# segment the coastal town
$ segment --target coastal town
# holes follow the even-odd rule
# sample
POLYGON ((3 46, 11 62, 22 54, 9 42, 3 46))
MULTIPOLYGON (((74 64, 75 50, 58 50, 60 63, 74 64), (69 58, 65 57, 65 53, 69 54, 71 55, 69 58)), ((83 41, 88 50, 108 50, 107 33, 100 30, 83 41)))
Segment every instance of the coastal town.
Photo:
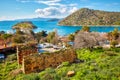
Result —
POLYGON ((59 36, 56 29, 55 31, 49 33, 48 35, 46 32, 47 31, 43 31, 36 33, 36 35, 32 32, 32 28, 33 29, 38 27, 34 26, 31 22, 23 22, 19 23, 14 26, 13 25, 13 29, 16 29, 16 33, 12 34, 8 33, 6 33, 3 31, 1 31, 0 46, 1 58, 5 58, 4 54, 2 54, 2 51, 6 51, 15 49, 16 46, 20 44, 25 44, 30 42, 31 44, 31 42, 38 45, 35 46, 39 49, 37 50, 39 53, 46 52, 52 52, 59 51, 59 50, 67 48, 69 46, 73 47, 74 48, 82 48, 97 47, 110 48, 112 46, 116 47, 120 47, 120 39, 119 32, 117 28, 112 32, 108 33, 91 32, 90 33, 90 28, 86 26, 83 26, 83 29, 81 31, 74 33, 71 34, 67 36, 59 36), (111 44, 110 42, 116 39, 116 45, 115 43, 111 44), (29 41, 28 42, 26 37, 26 40, 24 36, 30 36, 28 37, 29 41), (12 36, 16 36, 16 38, 17 39, 13 39, 12 36), (78 32, 80 34, 76 36, 75 36, 78 32), (23 25, 22 27, 24 28, 21 28, 21 26, 22 24, 23 25), (92 42, 88 42, 90 41, 90 38, 92 42), (26 25, 26 27, 23 26, 26 25), (19 37, 17 37, 18 34, 19 37), (50 39, 49 40, 49 41, 46 40, 50 39), (82 40, 86 39, 85 40, 85 41, 82 40), (113 32, 113 36, 112 34, 113 32), (92 35, 92 39, 91 37, 92 35), (32 26, 29 26, 30 25, 32 26), (23 36, 20 36, 21 35, 23 36), (87 36, 89 37, 86 37, 87 36))

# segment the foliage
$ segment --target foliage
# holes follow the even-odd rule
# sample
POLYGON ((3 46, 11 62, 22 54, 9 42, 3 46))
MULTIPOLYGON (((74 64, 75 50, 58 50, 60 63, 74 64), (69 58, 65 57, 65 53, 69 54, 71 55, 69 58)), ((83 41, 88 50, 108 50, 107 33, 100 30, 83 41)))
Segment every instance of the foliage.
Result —
POLYGON ((3 34, 5 34, 5 31, 0 31, 0 35, 3 34))
MULTIPOLYGON (((90 49, 79 49, 81 50, 77 50, 76 54, 77 52, 77 58, 81 60, 89 61, 89 60, 97 58, 102 52, 99 52, 99 49, 98 49, 94 51, 88 50, 90 49)), ((101 50, 100 49, 100 51, 101 51, 101 50)))
POLYGON ((38 28, 31 22, 21 22, 16 24, 11 28, 16 29, 22 30, 26 29, 30 30, 38 28))
POLYGON ((113 23, 116 25, 120 25, 120 21, 117 21, 113 23))
POLYGON ((39 41, 43 38, 47 36, 47 32, 46 31, 43 31, 36 33, 36 38, 39 44, 39 41))
POLYGON ((115 47, 118 43, 116 40, 112 40, 110 43, 111 47, 115 47))
POLYGON ((17 60, 16 54, 10 54, 12 55, 8 55, 6 59, 6 61, 13 61, 17 60))
POLYGON ((74 34, 70 34, 69 36, 68 34, 68 38, 70 41, 74 41, 75 34, 74 36, 74 34))
POLYGON ((66 62, 64 62, 60 65, 65 66, 69 66, 70 64, 68 61, 66 62))
POLYGON ((56 36, 57 34, 54 30, 53 32, 49 32, 47 37, 47 41, 50 43, 56 44, 58 41, 57 37, 58 39, 58 36, 56 36))
POLYGON ((13 37, 12 36, 11 34, 2 34, 1 37, 2 38, 6 40, 9 38, 13 37))
POLYGON ((4 62, 5 63, 0 63, 0 80, 13 80, 11 79, 14 77, 10 76, 10 72, 13 70, 17 69, 17 66, 16 55, 14 54, 10 55, 8 55, 4 62))
POLYGON ((110 41, 110 43, 111 47, 115 47, 118 43, 117 39, 119 38, 119 33, 120 35, 118 28, 115 28, 113 31, 108 33, 108 38, 110 41))
POLYGON ((38 74, 36 73, 32 73, 23 77, 23 80, 40 80, 40 78, 38 74))
MULTIPOLYGON (((16 24, 11 28, 16 30, 15 36, 19 36, 12 41, 17 42, 17 43, 24 43, 25 41, 28 42, 30 39, 31 41, 35 39, 35 33, 33 32, 33 29, 36 29, 37 27, 32 22, 27 22, 28 21, 20 22, 16 24), (26 40, 23 41, 22 39, 24 38, 26 40), (20 36, 22 39, 20 39, 20 36), (20 40, 19 39, 20 39, 20 40)), ((14 37, 13 38, 14 38, 14 37)))
POLYGON ((25 37, 21 35, 17 35, 16 37, 13 37, 12 41, 15 43, 24 43, 26 38, 25 37))
POLYGON ((97 48, 93 49, 80 49, 76 50, 77 55, 80 60, 84 60, 85 61, 81 63, 81 62, 76 64, 76 63, 69 64, 68 62, 63 62, 62 65, 65 65, 55 69, 53 68, 48 68, 43 71, 42 71, 38 73, 24 74, 20 74, 14 77, 15 78, 11 78, 8 75, 9 71, 15 69, 15 64, 11 65, 13 64, 7 63, 6 69, 0 62, 0 79, 2 80, 6 79, 4 80, 119 80, 120 78, 120 63, 119 65, 120 57, 120 48, 112 48, 108 49, 97 48), (67 74, 68 71, 70 71, 73 70, 75 71, 75 75, 72 77, 68 77, 67 74), (7 72, 3 74, 4 70, 8 71, 8 72, 7 72))
POLYGON ((20 31, 21 30, 16 30, 16 34, 19 35, 24 35, 24 32, 20 31))
POLYGON ((83 26, 82 29, 82 31, 90 32, 90 27, 86 26, 83 26))
POLYGON ((118 28, 115 28, 112 32, 113 39, 115 39, 116 40, 119 36, 119 32, 118 28))

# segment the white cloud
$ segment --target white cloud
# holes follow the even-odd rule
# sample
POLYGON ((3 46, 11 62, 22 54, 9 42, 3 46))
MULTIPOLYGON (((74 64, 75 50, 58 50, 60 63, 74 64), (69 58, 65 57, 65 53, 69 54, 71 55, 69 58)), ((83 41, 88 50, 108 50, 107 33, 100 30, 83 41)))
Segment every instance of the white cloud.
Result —
POLYGON ((74 12, 77 10, 77 6, 76 8, 77 4, 76 3, 68 4, 67 5, 59 3, 63 0, 39 0, 36 2, 41 3, 49 6, 46 8, 40 9, 36 9, 35 11, 38 15, 40 17, 59 17, 57 18, 65 17, 74 12))
POLYGON ((61 6, 63 4, 58 3, 62 0, 16 0, 16 1, 24 3, 31 2, 33 2, 43 4, 50 6, 52 6, 56 5, 61 6))
POLYGON ((72 13, 78 10, 78 8, 76 7, 72 7, 70 11, 69 9, 69 13, 72 13))
POLYGON ((23 2, 33 2, 46 5, 49 6, 44 8, 39 8, 35 10, 35 14, 36 12, 38 16, 41 17, 65 17, 74 12, 77 10, 77 6, 76 8, 77 4, 78 3, 67 4, 67 5, 60 2, 63 0, 18 0, 16 1, 23 2))
POLYGON ((35 2, 40 3, 51 6, 57 6, 55 5, 61 6, 63 4, 58 3, 62 0, 38 0, 35 2))
POLYGON ((65 6, 63 7, 49 7, 42 9, 36 9, 35 11, 38 15, 40 17, 59 17, 57 18, 65 17, 70 14, 76 11, 77 9, 77 7, 71 7, 65 6))
POLYGON ((74 3, 73 4, 69 4, 69 6, 77 6, 79 4, 74 3))

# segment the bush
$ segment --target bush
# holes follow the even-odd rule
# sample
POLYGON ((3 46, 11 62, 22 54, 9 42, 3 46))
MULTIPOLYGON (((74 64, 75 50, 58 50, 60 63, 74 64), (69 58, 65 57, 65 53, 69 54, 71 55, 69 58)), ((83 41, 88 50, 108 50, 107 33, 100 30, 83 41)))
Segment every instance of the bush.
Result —
POLYGON ((25 75, 23 78, 23 80, 40 80, 40 78, 37 73, 30 73, 32 74, 25 75))
POLYGON ((111 47, 113 47, 113 48, 119 43, 115 40, 114 40, 110 42, 111 47))
POLYGON ((66 62, 62 62, 62 64, 60 65, 65 66, 69 66, 70 63, 68 61, 66 62))
POLYGON ((105 51, 105 54, 109 56, 116 56, 118 55, 114 52, 112 51, 105 51))
POLYGON ((10 54, 12 55, 8 55, 6 59, 6 61, 13 61, 17 60, 17 58, 16 54, 10 54))

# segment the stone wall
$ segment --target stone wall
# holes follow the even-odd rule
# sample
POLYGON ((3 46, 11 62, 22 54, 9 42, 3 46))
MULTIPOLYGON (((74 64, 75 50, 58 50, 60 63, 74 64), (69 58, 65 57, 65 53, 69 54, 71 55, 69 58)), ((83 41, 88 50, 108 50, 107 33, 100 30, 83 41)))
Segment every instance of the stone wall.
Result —
POLYGON ((19 64, 22 64, 23 57, 28 56, 28 55, 37 53, 37 49, 36 44, 25 44, 27 45, 18 46, 18 58, 19 62, 18 60, 19 64))
POLYGON ((67 49, 69 50, 64 50, 57 52, 51 53, 47 54, 49 53, 45 54, 46 53, 42 54, 39 54, 41 55, 37 54, 31 55, 24 57, 23 64, 23 72, 27 74, 33 72, 39 72, 45 69, 45 68, 52 67, 54 68, 58 66, 63 62, 68 61, 71 63, 75 61, 76 57, 75 51, 71 49, 67 49))

